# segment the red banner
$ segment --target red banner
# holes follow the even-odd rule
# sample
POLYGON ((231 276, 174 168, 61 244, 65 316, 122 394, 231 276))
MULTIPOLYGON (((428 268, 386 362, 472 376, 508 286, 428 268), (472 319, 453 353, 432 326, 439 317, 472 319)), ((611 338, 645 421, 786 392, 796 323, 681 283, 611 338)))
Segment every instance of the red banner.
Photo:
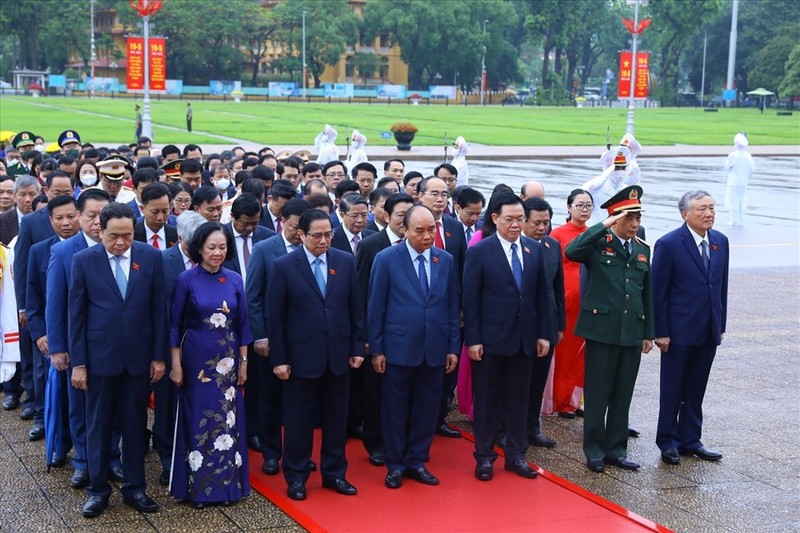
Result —
MULTIPOLYGON (((144 37, 128 36, 127 41, 127 91, 144 91, 144 37)), ((166 92, 166 60, 165 39, 161 37, 149 37, 150 52, 149 57, 149 82, 150 90, 154 92, 166 92)))
MULTIPOLYGON (((649 69, 649 52, 637 52, 636 77, 634 89, 634 98, 647 98, 648 93, 649 69)), ((631 79, 632 67, 632 52, 628 51, 620 51, 620 59, 618 81, 618 98, 629 98, 630 94, 631 79)))
POLYGON ((129 36, 127 39, 127 91, 143 91, 144 87, 144 46, 142 37, 137 37, 129 36))

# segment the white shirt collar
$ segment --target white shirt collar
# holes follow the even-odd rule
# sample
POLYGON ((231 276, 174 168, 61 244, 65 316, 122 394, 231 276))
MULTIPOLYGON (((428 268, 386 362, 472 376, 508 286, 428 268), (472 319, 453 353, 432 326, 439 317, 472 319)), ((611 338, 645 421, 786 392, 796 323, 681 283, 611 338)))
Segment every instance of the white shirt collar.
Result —
POLYGON ((412 262, 416 261, 418 256, 421 255, 423 256, 428 264, 430 264, 431 258, 431 252, 429 247, 421 253, 421 254, 412 248, 409 241, 406 239, 405 244, 407 249, 410 255, 412 262))
MULTIPOLYGON (((306 256, 309 263, 313 269, 313 264, 317 257, 312 254, 304 245, 303 250, 306 256)), ((327 254, 323 254, 319 256, 319 258, 323 265, 327 264, 327 254)))
POLYGON ((705 237, 702 237, 697 233, 687 224, 687 228, 692 236, 694 240, 697 247, 699 248, 700 247, 702 242, 705 241, 708 245, 708 233, 707 231, 705 237))
POLYGON ((389 226, 386 226, 385 229, 391 245, 393 245, 397 243, 400 239, 401 241, 403 237, 394 233, 389 226))
POLYGON ((154 232, 149 228, 145 221, 144 226, 146 234, 146 239, 148 243, 151 243, 153 235, 157 235, 166 244, 165 231, 165 226, 163 226, 158 232, 154 232))
MULTIPOLYGON (((125 260, 130 260, 131 256, 131 251, 132 247, 130 247, 121 255, 124 261, 125 260)), ((115 255, 111 253, 106 249, 107 259, 108 257, 109 261, 114 261, 113 257, 117 257, 115 255)))
POLYGON ((282 230, 280 234, 280 235, 284 245, 284 247, 287 251, 287 253, 295 249, 294 247, 295 245, 286 239, 285 235, 284 234, 282 230))
POLYGON ((186 255, 185 254, 182 247, 181 247, 179 243, 177 246, 179 250, 183 260, 185 267, 188 263, 191 267, 191 258, 186 255))
POLYGON ((503 248, 505 255, 509 255, 510 253, 512 243, 517 245, 517 253, 521 253, 521 240, 519 237, 513 243, 501 237, 499 233, 496 233, 498 239, 500 243, 503 248))

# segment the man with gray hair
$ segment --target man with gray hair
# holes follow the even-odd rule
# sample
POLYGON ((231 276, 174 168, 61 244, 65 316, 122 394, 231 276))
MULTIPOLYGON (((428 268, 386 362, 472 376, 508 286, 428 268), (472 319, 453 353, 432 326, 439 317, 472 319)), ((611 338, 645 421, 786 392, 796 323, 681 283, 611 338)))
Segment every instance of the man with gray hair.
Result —
POLYGON ((661 352, 660 407, 656 440, 663 463, 679 465, 681 455, 694 456, 707 461, 719 461, 723 455, 705 447, 701 441, 702 423, 702 404, 713 359, 726 329, 729 252, 728 239, 721 233, 712 229, 715 221, 715 201, 707 191, 697 190, 684 193, 678 204, 684 224, 656 241, 652 266, 653 292, 656 344, 661 352))
POLYGON ((17 236, 19 229, 19 225, 23 216, 32 212, 33 208, 33 201, 40 192, 40 185, 38 181, 35 177, 28 175, 19 175, 13 183, 13 193, 15 208, 0 214, 0 242, 5 245, 8 246, 12 239, 17 236))
MULTIPOLYGON (((155 450, 159 453, 162 470, 158 482, 163 486, 169 485, 171 464, 177 395, 175 385, 168 379, 163 379, 153 385, 155 400, 153 431, 153 441, 155 450)), ((188 253, 189 245, 197 228, 206 222, 205 218, 195 211, 186 210, 177 219, 178 244, 163 251, 163 256, 165 280, 165 295, 168 313, 170 312, 172 295, 178 276, 184 271, 194 267, 188 253)), ((170 361, 166 361, 166 372, 170 372, 170 361)))

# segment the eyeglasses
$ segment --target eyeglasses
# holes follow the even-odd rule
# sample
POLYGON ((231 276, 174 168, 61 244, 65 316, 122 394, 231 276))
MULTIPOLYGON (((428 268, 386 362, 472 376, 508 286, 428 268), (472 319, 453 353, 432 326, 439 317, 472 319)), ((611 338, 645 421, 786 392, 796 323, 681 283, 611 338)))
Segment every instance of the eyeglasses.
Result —
POLYGON ((506 217, 502 217, 502 219, 505 223, 509 224, 516 223, 520 225, 524 224, 526 220, 526 217, 522 216, 523 217, 518 217, 504 216, 506 217))
POLYGON ((334 177, 343 178, 347 175, 345 173, 341 172, 337 172, 335 173, 328 173, 324 175, 327 177, 334 177))
POLYGON ((315 240, 320 240, 324 238, 325 240, 329 240, 332 238, 333 234, 332 232, 323 232, 319 233, 312 233, 306 234, 310 237, 315 240))
POLYGON ((454 177, 451 177, 447 178, 439 178, 441 179, 448 184, 455 183, 457 180, 458 179, 454 177))
POLYGON ((593 204, 572 204, 572 206, 580 211, 585 210, 591 211, 594 207, 593 204))
POLYGON ((182 205, 186 204, 191 203, 191 198, 174 198, 173 202, 176 204, 180 204, 182 205))
POLYGON ((358 219, 364 219, 364 220, 368 219, 368 213, 345 213, 345 216, 355 220, 358 219))

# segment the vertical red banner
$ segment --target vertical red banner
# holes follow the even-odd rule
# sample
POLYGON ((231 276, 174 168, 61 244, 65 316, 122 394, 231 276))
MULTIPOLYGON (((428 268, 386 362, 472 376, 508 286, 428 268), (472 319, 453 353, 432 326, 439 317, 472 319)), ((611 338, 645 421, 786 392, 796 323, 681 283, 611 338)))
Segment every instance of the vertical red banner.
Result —
POLYGON ((151 91, 166 91, 166 60, 165 39, 162 37, 149 37, 150 57, 149 55, 150 63, 149 76, 150 78, 150 87, 151 91))
MULTIPOLYGON (((634 98, 647 98, 648 94, 649 66, 649 52, 637 52, 636 77, 634 88, 634 98)), ((618 79, 618 98, 628 98, 630 95, 631 77, 633 67, 632 58, 632 52, 628 51, 620 51, 620 57, 618 79)))
POLYGON ((127 41, 127 81, 126 83, 128 91, 135 90, 142 91, 144 88, 144 46, 142 37, 128 36, 127 41))

